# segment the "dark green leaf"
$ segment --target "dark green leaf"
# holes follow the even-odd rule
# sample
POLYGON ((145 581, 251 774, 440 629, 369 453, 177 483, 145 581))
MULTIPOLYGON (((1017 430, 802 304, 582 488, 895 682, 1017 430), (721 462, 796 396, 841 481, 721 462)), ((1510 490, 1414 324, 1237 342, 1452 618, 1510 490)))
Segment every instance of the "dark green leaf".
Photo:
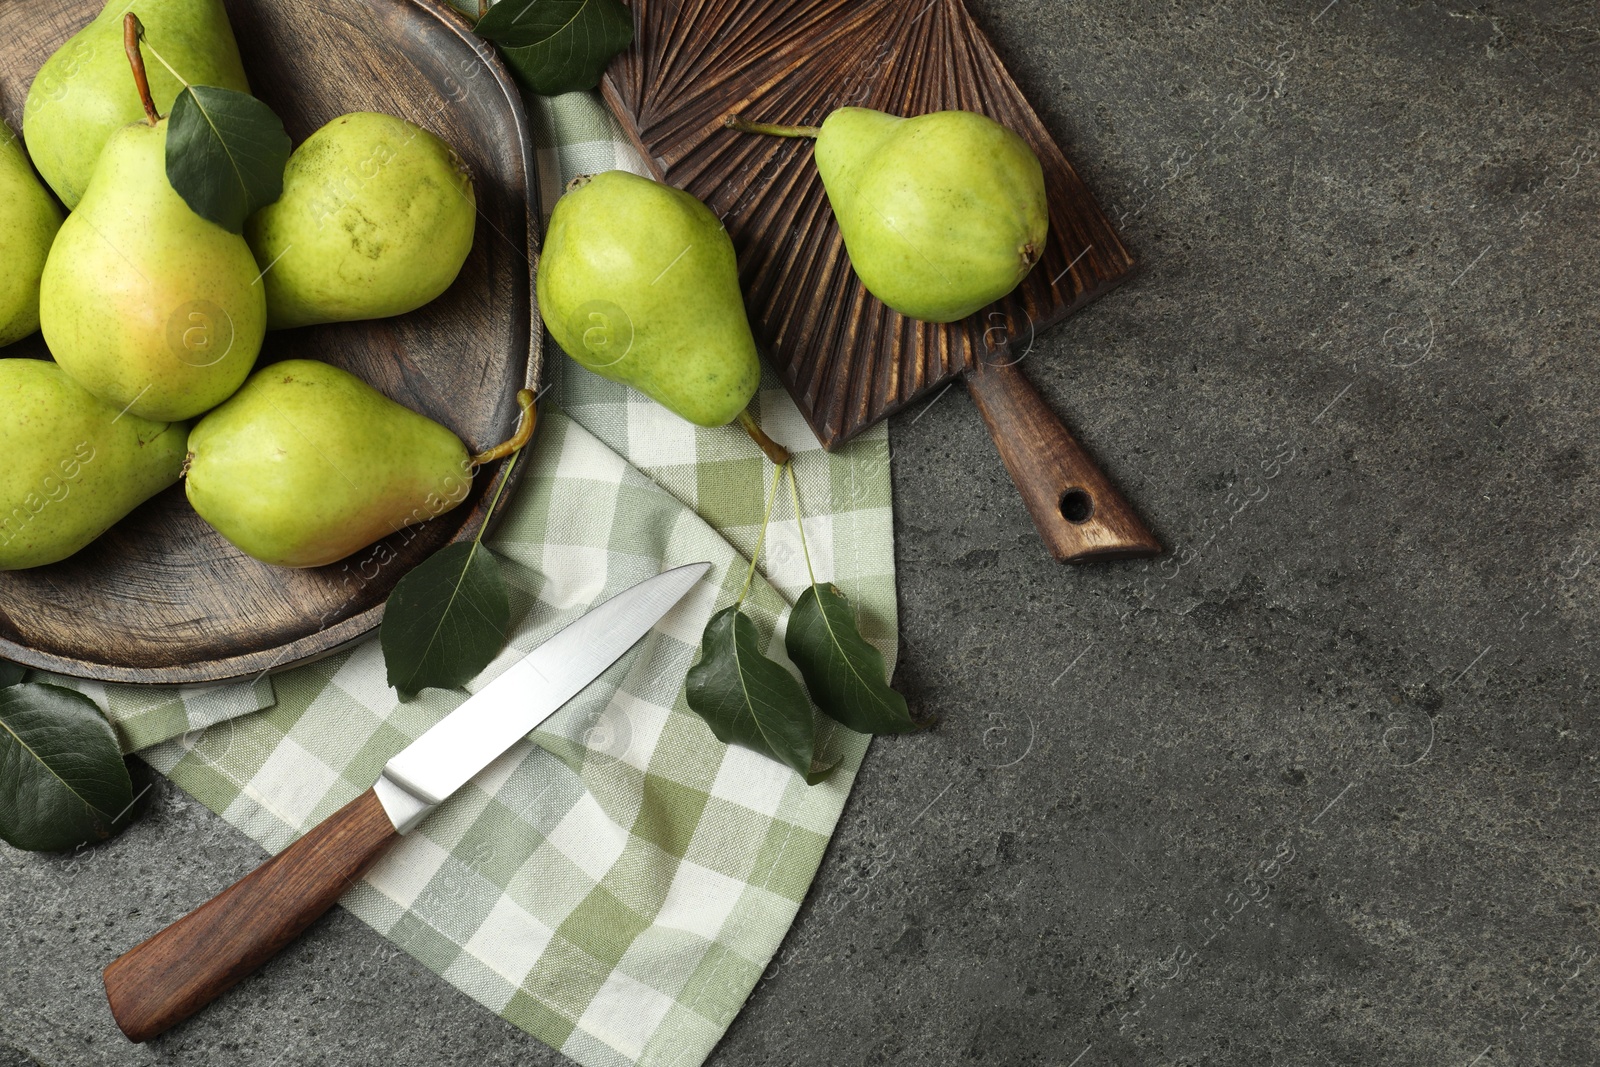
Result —
POLYGON ((0 659, 0 689, 21 683, 26 674, 26 669, 20 666, 0 659))
POLYGON ((859 632, 853 611, 846 597, 836 587, 815 585, 802 594, 791 615, 786 636, 787 653, 800 670, 814 699, 825 713, 854 731, 871 734, 902 733, 917 729, 903 697, 888 685, 883 657, 859 632))
POLYGON ((389 598, 381 628, 381 641, 390 685, 409 697, 424 688, 457 688, 478 675, 505 648, 510 621, 509 595, 496 559, 488 549, 473 541, 447 546, 403 577, 389 598))
POLYGON ((496 44, 516 76, 536 94, 552 95, 593 88, 598 84, 609 60, 632 44, 634 33, 631 11, 617 0, 499 0, 476 25, 476 33, 496 44))
POLYGON ((241 233, 246 219, 258 209, 278 199, 292 145, 281 122, 268 106, 248 94, 215 87, 196 86, 185 89, 177 98, 170 114, 166 151, 166 171, 171 185, 197 214, 235 233, 241 233))
POLYGON ((111 728, 92 701, 73 690, 42 684, 22 684, 0 689, 0 837, 21 850, 61 851, 108 838, 121 829, 134 800, 130 776, 111 728))
POLYGON ((759 634, 753 622, 735 606, 714 614, 704 632, 700 661, 687 673, 686 692, 688 705, 708 723, 714 735, 725 743, 742 745, 786 764, 809 779, 812 772, 815 725, 808 700, 798 682, 781 665, 761 654, 759 634))

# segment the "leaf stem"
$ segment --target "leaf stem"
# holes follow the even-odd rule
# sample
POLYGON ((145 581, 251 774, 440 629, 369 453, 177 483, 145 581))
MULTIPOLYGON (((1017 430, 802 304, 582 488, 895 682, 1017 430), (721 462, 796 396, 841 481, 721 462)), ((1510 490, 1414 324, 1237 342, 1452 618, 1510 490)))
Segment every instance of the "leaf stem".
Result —
POLYGON ((507 484, 516 463, 532 436, 537 420, 537 412, 534 406, 536 396, 531 390, 523 389, 518 392, 517 399, 522 408, 522 418, 518 430, 510 440, 486 452, 472 458, 472 463, 479 466, 501 456, 509 455, 500 482, 485 514, 484 520, 474 540, 474 544, 480 544, 507 484))
POLYGON ((154 47, 147 42, 144 42, 144 46, 173 76, 177 80, 187 89, 192 89, 193 87, 154 47))
POLYGON ((124 49, 131 67, 136 89, 139 96, 149 124, 153 127, 159 122, 160 117, 152 96, 144 61, 140 47, 144 29, 136 14, 130 11, 124 17, 124 49))
POLYGON ((484 519, 474 539, 474 545, 480 545, 483 537, 489 526, 490 521, 498 505, 516 462, 521 453, 517 452, 512 454, 505 467, 499 484, 486 512, 484 519))
POLYGON ((821 134, 821 128, 816 126, 798 125, 785 125, 749 122, 737 114, 730 114, 724 118, 724 127, 742 132, 789 138, 798 138, 815 139, 821 134))
POLYGON ((797 480, 792 463, 788 468, 788 474, 792 501, 803 552, 811 585, 815 587, 817 583, 809 556, 804 530, 803 518, 798 493, 797 480))
POLYGON ((526 446, 532 438, 537 422, 537 413, 534 407, 536 396, 531 390, 524 389, 519 391, 516 398, 522 410, 518 428, 511 438, 492 448, 471 457, 471 463, 475 466, 482 466, 501 458, 518 452, 526 446))
POLYGON ((747 408, 738 415, 737 422, 757 444, 774 464, 781 467, 789 463, 791 458, 790 453, 780 444, 767 435, 747 408))
POLYGON ((480 466, 506 455, 510 456, 474 541, 475 546, 480 544, 522 450, 531 439, 537 419, 537 412, 534 407, 535 395, 531 390, 523 389, 518 392, 517 399, 522 408, 522 417, 517 431, 511 439, 485 452, 472 457, 471 461, 474 466, 480 466))
POLYGON ((754 552, 751 557, 745 580, 734 606, 741 606, 746 597, 762 551, 772 512, 778 494, 779 482, 788 463, 784 463, 775 469, 773 480, 768 496, 762 525, 754 552))

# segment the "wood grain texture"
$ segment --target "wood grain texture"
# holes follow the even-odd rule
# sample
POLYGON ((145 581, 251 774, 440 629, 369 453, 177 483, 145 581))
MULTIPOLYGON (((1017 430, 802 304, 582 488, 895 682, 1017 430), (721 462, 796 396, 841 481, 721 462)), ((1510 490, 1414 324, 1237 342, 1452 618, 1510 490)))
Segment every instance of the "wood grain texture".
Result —
POLYGON ((989 394, 985 420, 1053 555, 1072 562, 1157 555, 1161 547, 1082 447, 1015 370, 974 381, 985 360, 1000 358, 1128 278, 1135 264, 1113 228, 960 0, 631 0, 638 43, 612 63, 603 84, 604 94, 657 178, 695 194, 722 217, 738 253, 743 291, 758 342, 824 447, 831 449, 958 375, 989 394), (959 323, 933 324, 907 319, 870 295, 853 272, 808 142, 742 134, 722 125, 731 113, 755 122, 815 126, 842 106, 862 106, 908 117, 951 108, 981 112, 1021 134, 1042 161, 1050 207, 1050 233, 1041 262, 1012 294, 959 323), (1069 524, 1057 506, 1064 481, 1095 486, 1095 519, 1069 524), (1052 458, 1040 450, 1051 445, 1064 450, 1052 458))
POLYGON ((1077 563, 1148 557, 1161 553, 1161 545, 1009 357, 981 359, 967 378, 967 385, 998 447, 1003 462, 1023 494, 1025 504, 1053 556, 1060 561, 1077 563))
MULTIPOLYGON (((479 216, 473 251, 456 283, 441 299, 409 315, 377 322, 336 324, 268 334, 260 363, 290 358, 318 358, 352 371, 391 397, 451 427, 476 451, 506 438, 517 422, 516 391, 539 381, 542 333, 531 286, 540 218, 530 143, 520 95, 497 57, 442 0, 227 0, 252 89, 279 114, 296 144, 337 115, 364 109, 400 115, 440 135, 459 151, 474 173, 479 216)), ((503 461, 482 470, 464 506, 423 526, 411 528, 339 564, 307 572, 273 568, 243 556, 192 513, 177 486, 146 504, 83 552, 55 566, 0 574, 0 658, 70 675, 120 682, 187 683, 245 677, 329 654, 379 625, 384 601, 403 573, 446 544, 476 535, 504 467, 503 461)), ((0 110, 19 131, 28 86, 43 60, 102 8, 102 0, 8 0, 0 5, 0 110)), ((48 358, 37 335, 2 354, 48 358)))
POLYGON ((187 1019, 280 951, 332 906, 399 836, 373 790, 367 790, 266 863, 205 904, 113 961, 102 973, 106 994, 116 1023, 130 1040, 142 1043, 187 1019))
POLYGON ((742 283, 758 341, 824 446, 832 448, 973 366, 982 354, 1025 341, 1127 278, 1133 259, 960 0, 632 0, 638 44, 611 64, 604 91, 657 178, 696 194, 722 217, 738 251, 742 283), (908 116, 946 109, 977 110, 1018 131, 1043 163, 1051 208, 1049 241, 1041 262, 1014 293, 967 320, 942 326, 906 319, 872 297, 856 280, 811 157, 811 144, 748 135, 721 128, 724 117, 733 111, 757 122, 815 125, 840 106, 862 106, 908 116))

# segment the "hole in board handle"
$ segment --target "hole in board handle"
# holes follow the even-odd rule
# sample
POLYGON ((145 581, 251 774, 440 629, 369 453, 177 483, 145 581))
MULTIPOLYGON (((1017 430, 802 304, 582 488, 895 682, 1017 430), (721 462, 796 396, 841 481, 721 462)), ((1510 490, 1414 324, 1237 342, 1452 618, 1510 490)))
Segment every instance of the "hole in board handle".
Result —
POLYGON ((1060 513, 1068 521, 1074 524, 1082 524, 1091 518, 1095 509, 1094 500, 1088 492, 1080 488, 1070 488, 1063 493, 1059 502, 1060 513))

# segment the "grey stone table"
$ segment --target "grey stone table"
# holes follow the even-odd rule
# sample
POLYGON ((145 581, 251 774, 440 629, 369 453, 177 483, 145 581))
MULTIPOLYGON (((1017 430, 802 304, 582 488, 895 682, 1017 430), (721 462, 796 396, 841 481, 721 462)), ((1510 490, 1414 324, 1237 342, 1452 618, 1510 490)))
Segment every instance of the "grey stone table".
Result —
MULTIPOLYGON (((961 389, 899 416, 893 426, 904 649, 898 680, 934 730, 876 743, 798 926, 711 1062, 718 1065, 936 1064, 1474 1066, 1600 1062, 1599 756, 1600 752, 1600 493, 1600 16, 1592 2, 1038 3, 972 0, 974 9, 1145 265, 1136 280, 1037 342, 1024 368, 1078 429, 1174 552, 1161 562, 1066 569, 1049 561, 961 389)), ((0 1065, 519 1065, 563 1062, 337 912, 225 1003, 148 1048, 123 1044, 102 1002, 96 971, 157 915, 170 917, 260 861, 259 849, 182 795, 164 787, 151 813, 116 844, 64 861, 0 853, 0 1065)))

